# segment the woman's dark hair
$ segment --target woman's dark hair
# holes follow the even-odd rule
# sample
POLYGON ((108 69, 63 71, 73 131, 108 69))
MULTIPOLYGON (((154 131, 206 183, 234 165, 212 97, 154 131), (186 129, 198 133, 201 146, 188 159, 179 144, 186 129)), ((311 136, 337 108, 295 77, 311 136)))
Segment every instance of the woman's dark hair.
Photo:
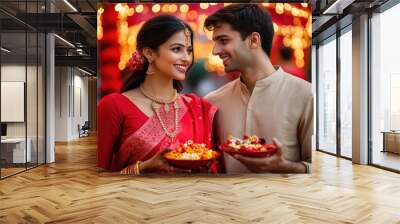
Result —
MULTIPOLYGON (((138 33, 136 40, 137 45, 136 49, 140 52, 145 48, 149 48, 155 51, 158 51, 160 45, 166 42, 170 37, 176 33, 184 30, 187 28, 191 34, 190 38, 193 45, 193 31, 188 24, 179 19, 174 16, 170 15, 162 15, 160 16, 156 16, 144 23, 138 33)), ((146 76, 146 72, 149 65, 148 61, 145 58, 145 62, 142 69, 140 69, 129 72, 126 70, 121 73, 124 75, 128 75, 128 76, 121 89, 121 93, 139 87, 144 81, 146 76)), ((181 82, 177 80, 173 80, 173 86, 178 92, 182 92, 183 86, 181 82)), ((194 57, 192 52, 192 59, 194 57)), ((191 67, 193 63, 192 63, 189 68, 191 67)))
POLYGON ((272 20, 270 14, 265 10, 255 4, 242 3, 244 4, 233 4, 222 8, 218 10, 207 18, 204 23, 205 28, 209 30, 213 30, 215 26, 219 23, 227 23, 231 25, 233 29, 239 32, 243 40, 249 36, 253 32, 259 32, 261 39, 261 44, 264 52, 269 56, 271 50, 274 31, 272 20))

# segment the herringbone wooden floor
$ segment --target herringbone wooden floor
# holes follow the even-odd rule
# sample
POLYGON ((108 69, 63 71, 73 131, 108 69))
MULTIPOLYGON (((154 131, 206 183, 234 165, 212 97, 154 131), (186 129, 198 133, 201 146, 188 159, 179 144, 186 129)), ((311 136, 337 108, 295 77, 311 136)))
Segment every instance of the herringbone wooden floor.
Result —
POLYGON ((375 224, 400 223, 400 175, 367 166, 352 165, 350 161, 340 159, 318 152, 313 153, 313 175, 255 175, 211 177, 203 176, 186 176, 176 177, 156 176, 138 177, 96 172, 96 140, 92 137, 65 144, 57 144, 56 163, 40 167, 7 179, 0 181, 0 223, 174 223, 319 223, 370 223, 375 224))

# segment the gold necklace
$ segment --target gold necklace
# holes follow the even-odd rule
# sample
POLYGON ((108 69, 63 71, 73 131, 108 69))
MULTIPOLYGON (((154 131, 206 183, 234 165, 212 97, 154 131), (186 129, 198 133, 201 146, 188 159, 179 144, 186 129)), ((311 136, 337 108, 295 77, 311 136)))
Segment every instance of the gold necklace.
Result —
POLYGON ((179 131, 179 106, 176 100, 178 95, 176 90, 175 89, 174 95, 171 100, 166 100, 155 97, 145 91, 142 85, 140 87, 140 91, 141 91, 143 95, 152 101, 152 108, 156 114, 157 117, 165 133, 168 137, 173 138, 176 136, 179 131), (174 131, 170 132, 169 131, 162 119, 159 111, 160 111, 161 104, 164 104, 164 110, 167 114, 169 111, 169 106, 168 104, 173 102, 174 103, 175 117, 175 126, 174 131))
POLYGON ((174 92, 172 98, 168 99, 163 99, 156 97, 153 95, 145 91, 145 90, 143 86, 144 85, 140 85, 140 90, 144 96, 155 102, 157 102, 159 104, 164 104, 164 108, 165 112, 169 112, 169 104, 176 101, 178 95, 176 89, 174 89, 174 92))

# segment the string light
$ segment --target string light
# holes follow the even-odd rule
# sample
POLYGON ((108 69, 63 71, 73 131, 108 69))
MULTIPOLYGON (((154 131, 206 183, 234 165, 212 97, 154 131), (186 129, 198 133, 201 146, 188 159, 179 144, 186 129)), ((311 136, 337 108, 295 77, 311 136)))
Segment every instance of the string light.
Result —
POLYGON ((307 8, 308 7, 308 3, 301 3, 301 6, 305 8, 307 8))
POLYGON ((275 10, 277 14, 283 14, 284 10, 284 5, 281 3, 276 3, 275 10))
POLYGON ((163 13, 167 13, 169 10, 169 6, 170 5, 166 4, 162 6, 161 10, 163 13))
POLYGON ((285 36, 283 40, 283 43, 285 47, 290 47, 291 45, 291 39, 287 36, 285 36))
MULTIPOLYGON (((205 20, 206 20, 207 16, 206 14, 200 14, 198 17, 198 24, 204 24, 205 20)), ((200 34, 205 34, 204 31, 203 26, 201 25, 199 26, 198 27, 197 32, 200 34)))
POLYGON ((293 24, 296 26, 301 26, 301 22, 299 18, 298 17, 294 17, 293 20, 293 24))
POLYGON ((173 4, 171 4, 168 8, 168 9, 170 13, 175 13, 177 10, 178 9, 177 5, 173 4))
POLYGON ((130 35, 128 38, 128 44, 130 45, 134 45, 136 41, 135 36, 134 35, 130 35))
POLYGON ((294 17, 295 15, 295 17, 299 15, 299 10, 296 8, 292 8, 291 12, 294 17))
POLYGON ((194 10, 192 10, 188 12, 188 19, 191 20, 195 20, 197 17, 197 12, 194 10))
POLYGON ((302 42, 300 38, 298 37, 294 37, 293 39, 292 37, 292 42, 291 44, 292 48, 296 49, 297 48, 302 48, 302 42))
POLYGON ((104 12, 104 8, 99 8, 97 12, 97 39, 100 40, 103 38, 103 34, 102 19, 102 15, 104 12))
MULTIPOLYGON (((133 7, 128 7, 127 3, 117 3, 114 8, 118 13, 119 20, 117 23, 119 35, 119 41, 121 45, 121 52, 120 61, 118 65, 121 70, 125 68, 126 64, 135 48, 136 42, 135 38, 141 25, 128 26, 127 17, 134 15, 134 13, 148 13, 149 11, 155 14, 160 12, 167 13, 174 13, 178 12, 179 17, 187 21, 190 26, 199 34, 211 38, 211 32, 204 29, 202 25, 208 14, 198 14, 202 11, 197 10, 190 10, 189 4, 155 4, 150 7, 139 4, 133 7)), ((300 68, 304 67, 305 63, 305 49, 311 45, 312 36, 312 20, 308 9, 302 9, 310 6, 306 3, 299 5, 287 3, 262 3, 262 7, 267 7, 276 13, 286 16, 292 16, 292 25, 285 25, 273 23, 274 32, 276 36, 282 36, 282 44, 286 47, 292 48, 294 55, 294 61, 296 66, 300 68), (303 19, 305 18, 307 22, 303 19)), ((224 67, 222 61, 217 57, 208 55, 206 64, 207 70, 217 72, 224 72, 224 67)), ((196 52, 200 58, 209 53, 204 50, 213 45, 205 42, 200 48, 196 42, 196 52)), ((99 7, 98 14, 98 26, 97 39, 101 39, 103 34, 103 30, 101 22, 101 15, 105 10, 99 7)), ((213 6, 218 5, 222 8, 222 4, 214 3, 199 3, 200 10, 206 10, 213 6)), ((223 3, 224 6, 232 4, 230 3, 223 3)))
POLYGON ((294 53, 295 57, 299 59, 303 59, 304 57, 304 53, 302 49, 295 49, 294 53))
POLYGON ((290 4, 286 3, 284 3, 284 9, 287 11, 291 11, 292 7, 290 4))
POLYGON ((204 10, 208 8, 209 6, 209 4, 207 3, 200 3, 200 8, 204 10))
POLYGON ((144 9, 144 6, 141 4, 138 5, 138 7, 137 5, 135 9, 137 13, 142 13, 144 9))
POLYGON ((129 16, 133 16, 135 12, 134 8, 129 8, 127 14, 129 16))
POLYGON ((120 12, 122 8, 123 8, 121 3, 119 3, 115 5, 114 9, 116 12, 120 12))
POLYGON ((186 4, 184 4, 180 6, 180 12, 183 13, 187 13, 189 10, 189 6, 186 4))
POLYGON ((156 4, 152 6, 152 11, 153 13, 157 13, 161 10, 161 6, 158 4, 156 4))
POLYGON ((302 68, 304 67, 305 63, 303 59, 296 59, 295 63, 297 67, 302 68))

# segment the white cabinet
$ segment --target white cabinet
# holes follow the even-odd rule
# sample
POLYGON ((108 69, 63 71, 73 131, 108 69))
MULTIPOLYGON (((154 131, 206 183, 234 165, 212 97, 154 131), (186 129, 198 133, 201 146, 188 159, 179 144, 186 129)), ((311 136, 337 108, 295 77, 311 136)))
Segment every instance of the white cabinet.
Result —
POLYGON ((31 150, 32 142, 30 138, 28 138, 25 143, 25 138, 9 138, 5 139, 1 139, 2 160, 3 159, 8 163, 20 163, 31 162, 31 156, 32 158, 31 150), (25 146, 27 142, 26 152, 25 150, 25 146))

